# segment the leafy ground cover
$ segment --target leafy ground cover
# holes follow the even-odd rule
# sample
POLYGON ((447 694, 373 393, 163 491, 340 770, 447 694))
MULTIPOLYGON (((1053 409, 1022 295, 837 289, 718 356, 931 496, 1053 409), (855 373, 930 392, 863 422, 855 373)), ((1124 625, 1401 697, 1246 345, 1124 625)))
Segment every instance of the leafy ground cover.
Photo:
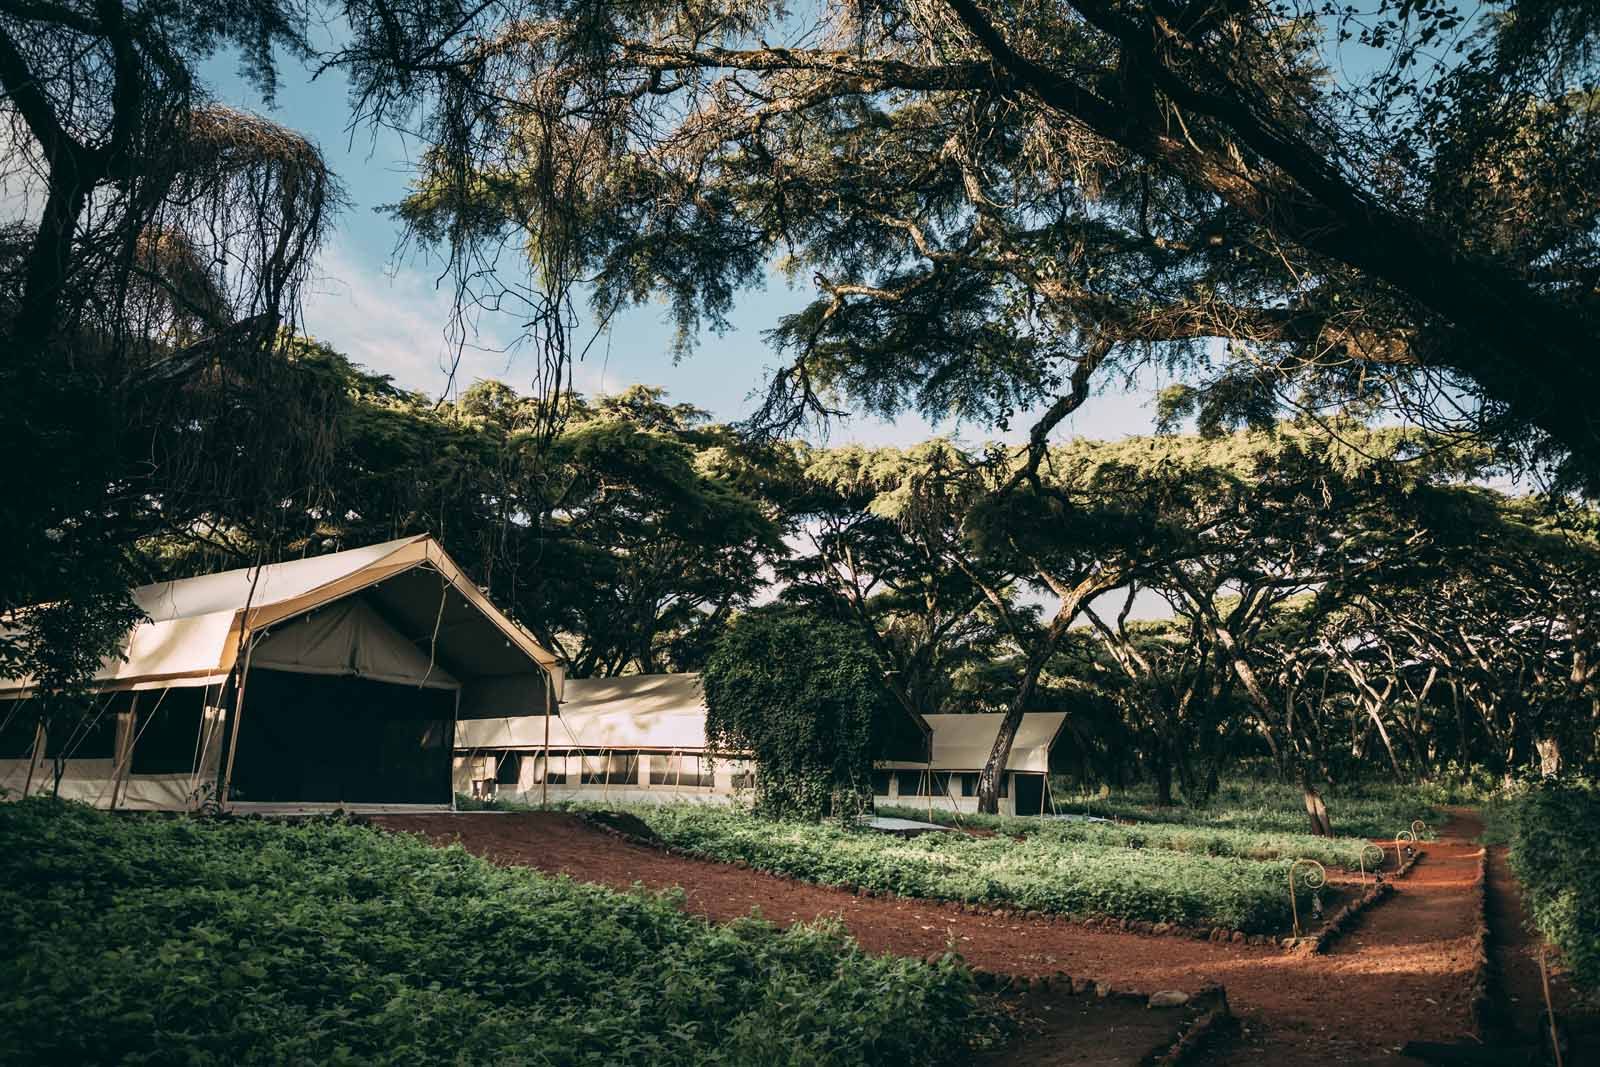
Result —
MULTIPOLYGON (((1221 783, 1211 803, 1204 807, 1156 806, 1153 790, 1118 791, 1107 797, 1073 795, 1065 790, 1058 791, 1056 799, 1060 811, 1139 821, 1275 834, 1303 834, 1308 825, 1300 787, 1273 781, 1234 779, 1221 783)), ((1409 828, 1413 820, 1420 819, 1436 830, 1445 818, 1436 805, 1447 799, 1439 789, 1388 783, 1356 783, 1322 789, 1335 832, 1357 838, 1393 839, 1398 831, 1409 828)))
POLYGON ((663 805, 627 808, 667 844, 711 859, 733 862, 819 884, 868 889, 908 896, 1078 915, 1101 914, 1122 918, 1277 933, 1291 924, 1284 863, 1109 845, 1039 832, 1022 838, 933 833, 907 839, 829 823, 769 822, 732 808, 663 805))
MULTIPOLYGON (((1360 870, 1362 849, 1370 843, 1363 837, 1322 838, 1310 834, 1156 822, 1094 823, 1030 817, 959 814, 934 808, 931 819, 941 824, 985 829, 1013 836, 1037 836, 1064 843, 1078 842, 1111 847, 1166 850, 1189 854, 1263 860, 1314 859, 1328 867, 1360 870)), ((930 818, 927 808, 879 807, 880 814, 923 820, 930 818)))
POLYGON ((0 973, 0 1063, 333 1063, 421 1062, 831 1064, 961 1061, 970 1053, 969 1033, 984 1032, 970 974, 951 957, 935 964, 865 953, 833 926, 798 926, 784 932, 751 920, 716 927, 682 913, 671 895, 622 894, 521 868, 501 869, 456 850, 348 824, 114 816, 44 799, 0 806, 0 936, 9 960, 0 973))
POLYGON ((1509 842, 1509 862, 1523 888, 1524 904, 1540 934, 1560 949, 1575 985, 1590 991, 1600 990, 1600 882, 1595 876, 1600 869, 1600 782, 1569 781, 1537 783, 1516 789, 1486 807, 1488 840, 1509 842))

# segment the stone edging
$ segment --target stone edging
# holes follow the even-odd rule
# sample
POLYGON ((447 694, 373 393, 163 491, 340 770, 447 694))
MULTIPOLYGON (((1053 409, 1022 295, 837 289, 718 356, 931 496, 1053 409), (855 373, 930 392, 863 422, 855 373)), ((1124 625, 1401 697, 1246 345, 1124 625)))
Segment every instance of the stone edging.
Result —
POLYGON ((1180 1067, 1202 1051, 1211 1038, 1232 1030, 1238 1025, 1228 1005, 1224 988, 1220 985, 1205 987, 1196 995, 1196 999, 1210 997, 1214 999, 1214 1006, 1195 1019, 1181 1031, 1176 1041, 1165 1052, 1146 1058, 1145 1067, 1180 1067))
POLYGON ((1492 1023, 1493 1007, 1492 991, 1496 978, 1490 953, 1489 906, 1489 851, 1485 846, 1480 852, 1475 887, 1476 904, 1473 937, 1473 965, 1470 990, 1470 1010, 1473 1036, 1481 1041, 1485 1040, 1492 1023))
POLYGON ((1370 909, 1385 901, 1399 890, 1395 882, 1407 875, 1425 853, 1419 849, 1403 861, 1389 879, 1376 882, 1357 899, 1347 904, 1334 913, 1322 928, 1314 934, 1297 940, 1285 939, 1285 947, 1299 955, 1312 955, 1324 953, 1370 909))
POLYGON ((1315 934, 1301 938, 1290 946, 1290 950, 1299 955, 1311 955, 1323 953, 1360 919, 1366 911, 1392 896, 1397 891, 1395 886, 1390 880, 1376 883, 1355 900, 1338 909, 1315 934))
MULTIPOLYGON (((973 968, 972 973, 979 991, 992 994, 1021 993, 1042 991, 1071 996, 1093 996, 1104 999, 1117 999, 1155 1009, 1189 1006, 1201 1012, 1183 1027, 1171 1045, 1154 1049, 1141 1060, 1141 1067, 1180 1067, 1201 1050, 1209 1039, 1230 1029, 1236 1022, 1228 1003, 1224 986, 1217 984, 1208 984, 1192 994, 1178 994, 1182 998, 1174 1002, 1171 993, 1146 994, 1141 992, 1117 989, 1107 982, 1088 979, 1075 979, 1063 972, 1033 977, 996 972, 973 968)), ((942 954, 932 954, 930 962, 944 958, 942 954)))

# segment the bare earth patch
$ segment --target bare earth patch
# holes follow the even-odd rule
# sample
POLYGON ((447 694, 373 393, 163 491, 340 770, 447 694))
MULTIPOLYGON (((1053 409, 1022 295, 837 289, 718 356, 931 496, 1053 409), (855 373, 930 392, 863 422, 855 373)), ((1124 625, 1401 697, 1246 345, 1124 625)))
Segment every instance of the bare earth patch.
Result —
MULTIPOLYGON (((953 948, 979 969, 1024 975, 1068 974, 1147 992, 1222 984, 1244 1028, 1240 1037, 1199 1061, 1220 1064, 1416 1064, 1396 1053, 1408 1039, 1455 1041, 1469 1034, 1468 989, 1472 960, 1473 889, 1480 825, 1471 813, 1459 813, 1403 883, 1397 896, 1371 912, 1326 955, 1306 958, 1270 948, 1093 930, 1066 923, 975 915, 941 903, 866 897, 667 853, 622 841, 564 812, 380 815, 372 820, 386 829, 420 833, 441 844, 455 842, 496 863, 528 866, 614 887, 683 888, 685 909, 717 922, 755 913, 779 925, 836 915, 868 950, 922 956, 953 948)), ((1127 1029, 1119 1040, 1110 1021, 1093 1032, 1120 1054, 1144 1054, 1143 1034, 1127 1029)), ((1094 1059, 1028 1059, 1030 1063, 1094 1063, 1094 1059)), ((1062 1057, 1087 1054, 1063 1046, 1062 1057)))

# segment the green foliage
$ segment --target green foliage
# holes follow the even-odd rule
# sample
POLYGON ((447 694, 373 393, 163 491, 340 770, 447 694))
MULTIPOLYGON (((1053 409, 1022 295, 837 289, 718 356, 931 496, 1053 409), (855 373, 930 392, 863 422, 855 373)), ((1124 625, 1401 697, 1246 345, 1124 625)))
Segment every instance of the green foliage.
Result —
POLYGON ((438 850, 414 838, 347 825, 114 817, 74 805, 34 800, 0 806, 0 932, 9 962, 0 974, 0 1062, 323 1063, 469 1062, 506 1063, 859 1064, 961 1061, 976 1014, 972 977, 951 956, 936 964, 864 953, 834 925, 798 926, 782 932, 753 919, 716 927, 682 913, 676 895, 622 894, 523 869, 494 867, 455 848, 438 850))
POLYGON ((818 819, 830 814, 853 818, 870 806, 870 768, 891 723, 906 718, 883 687, 877 661, 854 628, 809 613, 780 607, 749 612, 736 620, 714 650, 702 675, 707 708, 706 731, 708 744, 725 752, 751 752, 756 764, 756 806, 764 815, 818 819))
POLYGON ((931 815, 923 808, 878 807, 880 814, 990 831, 1010 836, 1039 837, 1063 843, 1079 842, 1099 846, 1162 850, 1205 856, 1233 857, 1263 861, 1305 858, 1316 860, 1328 867, 1340 867, 1354 871, 1360 869, 1362 848, 1368 844, 1367 839, 1350 837, 1329 838, 1300 833, 1255 830, 1203 824, 1188 825, 1152 822, 1112 824, 1018 816, 954 813, 935 807, 931 815))
POLYGON ((1068 829, 1027 835, 1020 840, 1001 835, 980 837, 959 833, 931 833, 907 839, 839 825, 795 822, 773 823, 730 809, 681 805, 629 808, 670 845, 720 861, 740 861, 762 870, 817 883, 918 897, 1080 915, 1101 914, 1124 919, 1225 926, 1255 932, 1279 932, 1291 922, 1284 864, 1092 842, 1068 829))
MULTIPOLYGON (((1147 822, 1275 834, 1299 834, 1308 825, 1300 787, 1273 781, 1239 778, 1222 782, 1211 804, 1204 807, 1158 806, 1153 795, 1146 788, 1117 793, 1105 798, 1071 799, 1065 790, 1057 795, 1058 804, 1065 810, 1147 822)), ((1422 788, 1385 783, 1352 783, 1322 790, 1335 831, 1356 837, 1392 840, 1397 832, 1408 828, 1418 818, 1436 830, 1445 817, 1422 788)))
POLYGON ((1509 840, 1511 866, 1522 886, 1524 903, 1538 932, 1561 951, 1575 984, 1589 990, 1600 989, 1600 883, 1594 875, 1600 868, 1600 786, 1591 780, 1535 782, 1505 797, 1491 807, 1488 838, 1509 840))
POLYGON ((761 587, 761 563, 782 551, 778 524, 762 501, 758 454, 691 405, 669 404, 661 389, 635 386, 616 396, 567 396, 567 421, 552 441, 539 437, 539 402, 495 381, 480 381, 442 405, 358 368, 327 346, 304 340, 296 345, 295 374, 338 393, 333 434, 339 446, 319 485, 284 495, 265 523, 221 498, 207 521, 180 536, 145 545, 155 577, 181 577, 254 562, 253 553, 300 555, 378 543, 403 533, 429 532, 549 647, 565 654, 572 677, 698 669, 727 617, 761 587))

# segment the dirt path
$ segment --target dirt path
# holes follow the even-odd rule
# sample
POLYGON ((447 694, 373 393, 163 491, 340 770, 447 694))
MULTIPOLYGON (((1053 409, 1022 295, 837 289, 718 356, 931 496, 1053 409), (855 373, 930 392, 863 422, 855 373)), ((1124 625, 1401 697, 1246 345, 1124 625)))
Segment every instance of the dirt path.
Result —
MULTIPOLYGON (((1545 1044, 1548 1024, 1539 960, 1543 940, 1529 931, 1520 886, 1510 870, 1506 846, 1500 845, 1489 849, 1489 921, 1492 954, 1497 980, 1494 991, 1498 996, 1491 1038, 1509 1044, 1545 1044)), ((1559 969, 1554 967, 1550 979, 1551 1001, 1570 1042, 1569 1064, 1593 1063, 1600 1059, 1600 1017, 1584 1010, 1577 995, 1559 969), (1586 1060, 1579 1050, 1587 1052, 1586 1060)))
POLYGON ((1379 907, 1328 957, 1301 958, 1268 948, 1096 931, 1074 925, 975 915, 938 903, 863 897, 718 864, 669 855, 601 833, 570 814, 528 812, 376 817, 375 822, 390 829, 419 832, 440 843, 459 839, 466 848, 499 863, 525 865, 613 886, 682 887, 686 909, 718 921, 758 912, 779 924, 837 915, 869 950, 924 956, 952 945, 975 967, 1020 974, 1068 973, 1146 992, 1222 983, 1245 1026, 1241 1037, 1209 1063, 1325 1064, 1331 1053, 1340 1064, 1416 1064, 1394 1054, 1407 1039, 1454 1040, 1468 1033, 1467 979, 1471 960, 1472 897, 1480 824, 1466 813, 1451 824, 1390 900, 1379 907))

